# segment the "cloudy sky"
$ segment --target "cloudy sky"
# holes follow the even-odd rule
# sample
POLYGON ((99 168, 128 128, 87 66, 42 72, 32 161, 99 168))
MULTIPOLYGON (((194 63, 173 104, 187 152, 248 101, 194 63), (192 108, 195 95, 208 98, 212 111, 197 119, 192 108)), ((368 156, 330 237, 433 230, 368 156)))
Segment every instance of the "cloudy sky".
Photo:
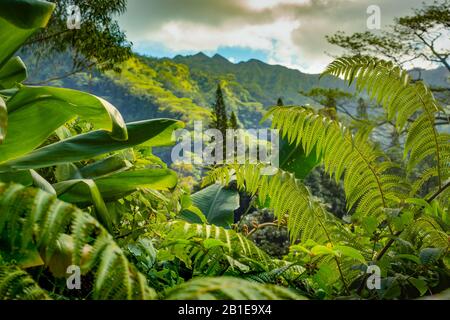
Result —
MULTIPOLYGON (((165 56, 172 57, 178 54, 192 54, 202 51, 209 55, 219 53, 233 62, 245 61, 252 58, 256 58, 271 64, 279 64, 311 73, 319 73, 331 60, 329 54, 336 54, 338 49, 328 44, 324 37, 339 30, 350 32, 367 31, 368 7, 376 4, 381 10, 381 21, 382 27, 392 23, 393 17, 411 14, 411 7, 420 7, 423 0, 128 0, 128 11, 119 20, 122 27, 127 33, 128 37, 134 44, 134 50, 141 53, 159 57, 165 56)), ((433 1, 424 0, 428 3, 433 1)))

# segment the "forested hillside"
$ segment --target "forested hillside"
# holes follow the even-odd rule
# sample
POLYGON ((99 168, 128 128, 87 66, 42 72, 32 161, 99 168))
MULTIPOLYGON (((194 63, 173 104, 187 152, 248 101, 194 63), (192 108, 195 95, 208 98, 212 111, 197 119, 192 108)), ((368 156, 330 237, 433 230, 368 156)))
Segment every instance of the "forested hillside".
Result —
MULTIPOLYGON (((278 98, 282 97, 286 104, 298 104, 313 103, 311 99, 302 95, 300 91, 308 91, 316 86, 348 88, 340 79, 322 78, 319 83, 319 75, 310 75, 281 66, 274 66, 255 60, 234 64, 217 54, 212 58, 201 53, 191 56, 178 56, 173 59, 157 59, 137 55, 121 65, 122 73, 111 71, 104 73, 94 70, 90 73, 81 73, 62 79, 48 82, 48 84, 86 90, 113 102, 128 120, 133 120, 156 116, 172 116, 188 122, 207 118, 212 105, 217 84, 221 84, 229 110, 237 112, 240 124, 256 127, 268 107, 275 105, 278 98)), ((26 55, 24 60, 29 64, 30 76, 28 83, 38 83, 50 79, 56 74, 63 74, 69 70, 71 61, 64 54, 51 58, 58 61, 57 67, 50 65, 45 58, 38 60, 34 56, 26 55)))
POLYGON ((127 10, 127 1, 79 1, 83 25, 73 29, 66 13, 75 11, 70 0, 4 0, 0 2, 0 299, 109 300, 372 300, 449 298, 450 290, 450 50, 435 48, 427 39, 449 34, 450 1, 444 0, 414 10, 414 16, 397 19, 391 33, 327 37, 328 41, 343 48, 345 53, 328 64, 320 75, 311 75, 253 59, 235 64, 219 55, 211 57, 201 54, 159 59, 136 54, 115 18, 127 10), (441 67, 430 71, 406 68, 404 60, 412 55, 432 62, 441 67), (251 129, 258 126, 270 127, 270 137, 251 129), (192 130, 195 120, 202 120, 203 130, 192 130))
MULTIPOLYGON (((51 60, 57 63, 52 65, 44 56, 40 59, 24 52, 24 60, 29 66, 30 77, 27 81, 31 83, 48 84, 87 91, 104 98, 115 104, 127 120, 136 120, 159 116, 170 116, 191 123, 196 120, 204 120, 209 118, 217 84, 220 83, 224 92, 225 100, 230 112, 235 111, 241 124, 246 127, 259 127, 262 116, 267 109, 276 104, 277 99, 281 97, 286 105, 294 105, 311 104, 317 108, 321 104, 302 94, 317 87, 328 88, 336 88, 353 93, 354 89, 339 79, 326 76, 319 79, 320 75, 308 74, 278 65, 270 65, 255 59, 234 64, 218 54, 209 57, 202 53, 190 56, 177 56, 173 59, 164 58, 160 59, 136 55, 122 64, 120 73, 110 71, 103 73, 94 69, 88 73, 84 72, 52 81, 47 81, 57 75, 68 73, 71 65, 70 59, 64 54, 55 55, 51 60)), ((430 71, 420 70, 412 72, 413 76, 421 76, 432 85, 447 86, 448 72, 442 68, 430 71)), ((352 114, 356 114, 356 98, 347 102, 347 107, 352 114)))

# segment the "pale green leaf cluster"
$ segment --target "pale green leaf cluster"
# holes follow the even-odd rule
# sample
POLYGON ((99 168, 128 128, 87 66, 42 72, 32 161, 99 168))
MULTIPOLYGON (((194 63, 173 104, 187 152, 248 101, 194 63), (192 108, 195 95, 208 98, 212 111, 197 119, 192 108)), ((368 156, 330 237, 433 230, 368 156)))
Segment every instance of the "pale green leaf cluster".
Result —
MULTIPOLYGON (((40 190, 25 188, 21 186, 0 184, 0 234, 3 244, 8 247, 10 254, 19 256, 24 252, 36 252, 44 264, 51 266, 52 260, 63 254, 62 248, 66 248, 71 259, 69 265, 79 266, 83 275, 94 273, 94 279, 92 298, 97 299, 151 299, 154 295, 153 290, 148 287, 145 277, 137 271, 128 261, 124 253, 111 236, 93 217, 71 205, 58 200, 52 195, 40 190)), ((4 286, 9 286, 6 282, 4 286)))

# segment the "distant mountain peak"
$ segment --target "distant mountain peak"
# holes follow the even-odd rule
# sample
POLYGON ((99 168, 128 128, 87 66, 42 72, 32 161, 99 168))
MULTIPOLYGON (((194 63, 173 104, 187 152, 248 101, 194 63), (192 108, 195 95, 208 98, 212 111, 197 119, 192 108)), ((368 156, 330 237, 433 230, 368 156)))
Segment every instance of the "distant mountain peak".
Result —
POLYGON ((209 58, 207 55, 200 51, 201 52, 199 52, 196 54, 191 57, 204 58, 209 58))
POLYGON ((230 63, 230 61, 221 55, 217 53, 211 58, 217 61, 221 61, 230 63))
POLYGON ((261 64, 268 65, 268 64, 258 59, 252 58, 248 60, 245 62, 250 63, 256 63, 261 64))

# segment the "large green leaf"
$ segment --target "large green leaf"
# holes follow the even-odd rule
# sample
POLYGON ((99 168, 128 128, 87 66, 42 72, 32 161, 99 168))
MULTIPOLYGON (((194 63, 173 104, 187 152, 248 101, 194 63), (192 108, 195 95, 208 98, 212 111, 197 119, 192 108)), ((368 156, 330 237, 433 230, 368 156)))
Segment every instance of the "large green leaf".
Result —
POLYGON ((26 40, 31 35, 40 28, 45 27, 50 17, 55 6, 55 4, 45 1, 23 0, 1 0, 0 5, 0 69, 13 55, 22 45, 26 40))
POLYGON ((0 99, 0 144, 2 144, 4 139, 6 135, 8 122, 7 110, 6 105, 1 96, 0 99))
POLYGON ((173 131, 184 126, 183 122, 171 119, 153 119, 151 120, 141 121, 127 124, 128 137, 128 141, 120 141, 113 139, 107 131, 103 130, 98 130, 63 140, 54 144, 43 147, 15 160, 9 161, 0 165, 0 172, 4 172, 14 170, 33 169, 47 167, 60 164, 76 162, 83 160, 90 159, 100 155, 124 149, 138 145, 153 146, 153 147, 170 145, 174 142, 172 135, 173 131))
MULTIPOLYGON (((155 190, 166 190, 174 187, 177 183, 177 177, 174 171, 167 169, 145 169, 141 170, 120 172, 112 175, 93 179, 102 197, 106 201, 112 201, 120 198, 134 191, 138 188, 147 188, 155 190)), ((67 202, 88 205, 92 201, 90 189, 86 187, 85 179, 76 179, 57 183, 53 185, 60 199, 67 202)))
POLYGON ((78 116, 93 123, 95 127, 112 132, 111 136, 117 140, 127 140, 127 134, 126 127, 122 117, 116 108, 106 101, 90 94, 74 90, 48 87, 24 87, 7 101, 8 119, 8 133, 0 147, 0 163, 26 154, 40 145, 58 128, 70 120, 78 116))
POLYGON ((300 143, 297 147, 295 144, 289 144, 286 139, 282 139, 280 143, 279 161, 280 163, 279 167, 285 171, 294 173, 295 177, 298 179, 303 179, 321 162, 317 158, 316 152, 314 150, 307 156, 300 143))
POLYGON ((40 189, 45 191, 51 194, 56 195, 56 192, 50 183, 41 176, 35 171, 33 170, 29 170, 30 173, 33 180, 33 185, 40 189))
POLYGON ((83 168, 79 169, 79 172, 83 178, 94 178, 109 175, 129 169, 133 165, 129 161, 124 158, 124 156, 118 154, 111 156, 96 162, 83 167, 83 168))
POLYGON ((12 183, 12 182, 20 184, 24 186, 32 186, 33 184, 33 178, 31 174, 30 170, 25 170, 21 171, 9 172, 0 173, 0 182, 8 183, 12 183))
POLYGON ((129 169, 133 166, 122 154, 115 154, 95 162, 87 165, 79 169, 74 163, 68 163, 57 165, 55 169, 55 175, 57 182, 61 182, 69 180, 84 179, 91 179, 113 174, 119 172, 125 171, 129 169))
POLYGON ((21 82, 26 79, 27 75, 27 71, 26 67, 23 62, 18 56, 14 58, 10 59, 2 69, 0 69, 0 89, 5 89, 13 87, 16 84, 21 82))
MULTIPOLYGON (((218 184, 214 184, 203 189, 197 192, 190 197, 195 207, 199 208, 205 216, 209 224, 213 224, 224 227, 229 227, 234 221, 234 212, 239 206, 239 195, 237 191, 228 189, 218 184)), ((193 223, 202 223, 202 222, 196 213, 194 213, 189 210, 184 210, 182 213, 182 217, 186 220, 193 223)))
POLYGON ((21 171, 16 171, 12 172, 0 173, 0 182, 9 183, 16 183, 20 184, 24 186, 34 186, 47 192, 56 195, 56 193, 51 184, 48 182, 34 170, 25 170, 21 171))

